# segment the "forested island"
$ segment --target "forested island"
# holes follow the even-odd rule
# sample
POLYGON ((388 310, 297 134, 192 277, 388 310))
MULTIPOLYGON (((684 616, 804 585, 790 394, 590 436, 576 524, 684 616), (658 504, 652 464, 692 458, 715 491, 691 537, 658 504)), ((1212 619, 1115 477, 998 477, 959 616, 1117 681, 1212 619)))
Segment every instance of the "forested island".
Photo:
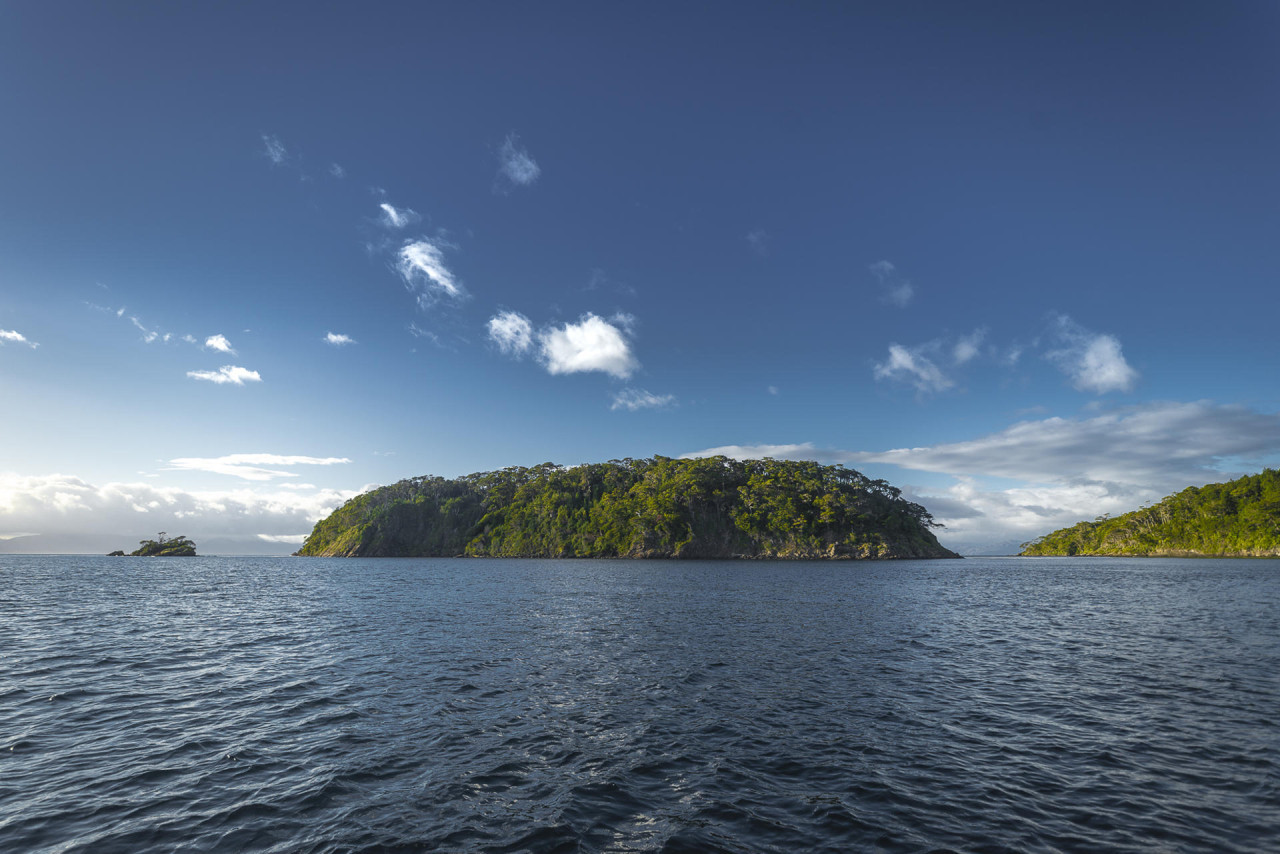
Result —
MULTIPOLYGON (((196 556, 196 548, 195 543, 185 536, 167 537, 165 532, 160 532, 155 540, 141 540, 139 549, 131 552, 129 556, 196 556)), ((109 556, 124 556, 124 551, 111 552, 109 556)))
POLYGON ((1105 516, 1051 533, 1023 545, 1022 556, 1072 555, 1280 557, 1280 471, 1267 469, 1260 473, 1224 483, 1188 488, 1153 505, 1113 518, 1105 516))
POLYGON ((314 556, 417 557, 435 556, 548 557, 850 559, 959 558, 939 544, 931 529, 938 526, 924 507, 904 499, 898 489, 843 466, 769 459, 740 461, 722 457, 683 460, 660 457, 564 467, 549 462, 531 468, 513 467, 456 478, 415 477, 357 496, 318 523, 297 554, 314 556))

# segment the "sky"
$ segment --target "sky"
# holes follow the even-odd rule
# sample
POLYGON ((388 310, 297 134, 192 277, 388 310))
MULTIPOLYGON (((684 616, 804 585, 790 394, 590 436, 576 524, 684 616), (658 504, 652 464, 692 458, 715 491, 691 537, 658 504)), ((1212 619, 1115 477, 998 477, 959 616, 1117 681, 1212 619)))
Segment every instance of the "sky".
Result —
POLYGON ((370 487, 417 475, 455 476, 510 466, 718 454, 837 462, 894 484, 937 517, 941 543, 968 554, 1001 554, 1054 529, 1280 462, 1280 295, 1280 5, 1265 2, 565 3, 89 3, 0 3, 0 552, 106 552, 162 531, 193 537, 203 553, 289 554, 332 508, 370 487))

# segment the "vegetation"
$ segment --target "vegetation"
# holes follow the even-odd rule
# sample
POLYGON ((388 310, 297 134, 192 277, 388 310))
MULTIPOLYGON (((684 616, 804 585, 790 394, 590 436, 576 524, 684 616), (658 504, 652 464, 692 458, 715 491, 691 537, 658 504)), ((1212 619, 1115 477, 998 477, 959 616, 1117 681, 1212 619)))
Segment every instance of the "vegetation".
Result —
POLYGON ((1280 556, 1280 471, 1270 469, 1226 483, 1189 488, 1148 507, 1113 518, 1105 516, 1048 534, 1023 546, 1022 555, 1154 555, 1177 556, 1280 556))
POLYGON ((939 545, 930 528, 936 526, 926 508, 902 498, 898 489, 844 467, 775 460, 739 461, 721 457, 687 460, 657 457, 639 460, 627 459, 567 468, 549 462, 532 468, 514 467, 447 480, 439 477, 415 477, 355 497, 318 524, 297 554, 337 556, 662 557, 881 558, 959 557, 939 545))
POLYGON ((141 540, 139 549, 132 552, 130 556, 196 556, 196 546, 191 540, 184 536, 179 536, 172 538, 167 538, 165 532, 160 532, 155 540, 141 540))

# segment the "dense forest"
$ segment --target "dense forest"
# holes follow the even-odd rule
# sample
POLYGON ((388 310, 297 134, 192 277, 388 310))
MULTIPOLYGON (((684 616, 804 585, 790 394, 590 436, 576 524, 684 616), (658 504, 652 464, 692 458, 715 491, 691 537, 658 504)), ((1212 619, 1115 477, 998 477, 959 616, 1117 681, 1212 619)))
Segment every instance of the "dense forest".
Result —
MULTIPOLYGON (((129 556, 196 556, 196 547, 193 541, 183 535, 171 538, 167 537, 165 532, 160 532, 155 540, 141 540, 139 549, 132 552, 129 556)), ((123 555, 123 551, 111 553, 115 555, 123 555)))
POLYGON ((844 467, 768 459, 740 461, 724 457, 684 460, 659 457, 566 467, 548 463, 530 468, 514 467, 447 480, 439 477, 415 477, 355 497, 317 524, 298 554, 333 556, 408 556, 749 558, 902 558, 959 557, 941 546, 930 529, 936 526, 926 508, 902 498, 898 489, 844 467))
POLYGON ((1280 556, 1280 471, 1270 469, 1226 483, 1188 488, 1153 505, 1113 518, 1102 516, 1091 522, 1084 521, 1024 544, 1022 555, 1280 556))

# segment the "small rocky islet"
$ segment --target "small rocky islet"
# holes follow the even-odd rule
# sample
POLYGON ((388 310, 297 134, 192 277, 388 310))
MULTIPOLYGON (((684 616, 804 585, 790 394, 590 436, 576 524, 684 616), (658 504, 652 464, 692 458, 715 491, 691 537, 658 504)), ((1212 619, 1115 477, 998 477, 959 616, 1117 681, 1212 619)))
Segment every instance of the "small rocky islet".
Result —
MULTIPOLYGON (((168 537, 165 532, 160 532, 155 540, 140 540, 140 548, 128 554, 127 556, 165 557, 174 556, 197 556, 195 542, 184 536, 168 537)), ((112 551, 108 556, 126 556, 123 550, 112 551)))

